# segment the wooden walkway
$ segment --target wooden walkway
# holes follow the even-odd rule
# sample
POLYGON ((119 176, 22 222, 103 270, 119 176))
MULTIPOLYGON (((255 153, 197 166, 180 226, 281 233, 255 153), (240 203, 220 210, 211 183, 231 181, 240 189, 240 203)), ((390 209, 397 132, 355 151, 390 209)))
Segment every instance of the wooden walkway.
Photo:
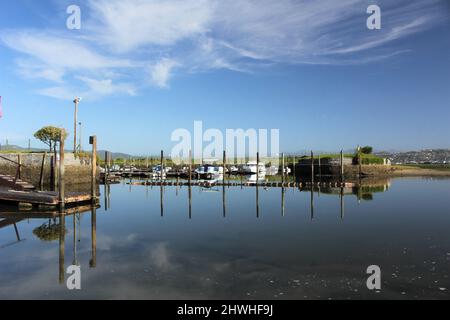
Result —
MULTIPOLYGON (((4 202, 25 203, 33 205, 55 206, 59 206, 58 192, 25 191, 10 190, 9 188, 0 187, 0 202, 4 202)), ((68 192, 65 196, 65 204, 72 205, 85 202, 92 201, 92 197, 89 193, 75 192, 68 192)))

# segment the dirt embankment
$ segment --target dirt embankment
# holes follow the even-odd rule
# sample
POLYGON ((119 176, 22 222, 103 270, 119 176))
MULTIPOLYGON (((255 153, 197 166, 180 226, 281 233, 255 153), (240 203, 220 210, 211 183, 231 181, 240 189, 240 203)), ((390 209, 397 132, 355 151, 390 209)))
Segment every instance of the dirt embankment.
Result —
MULTIPOLYGON (((369 176, 380 176, 401 177, 405 177, 409 176, 413 177, 415 176, 446 177, 450 177, 450 170, 442 170, 431 168, 424 168, 408 166, 384 166, 372 165, 370 166, 363 166, 362 171, 365 174, 369 176)), ((353 168, 353 170, 357 170, 357 168, 353 168)))

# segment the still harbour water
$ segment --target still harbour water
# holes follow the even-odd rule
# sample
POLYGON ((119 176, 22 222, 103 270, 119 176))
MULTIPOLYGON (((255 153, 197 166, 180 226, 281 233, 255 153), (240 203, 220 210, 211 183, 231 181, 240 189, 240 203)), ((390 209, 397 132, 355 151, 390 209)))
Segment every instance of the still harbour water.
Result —
POLYGON ((69 213, 62 219, 28 213, 12 214, 13 208, 0 205, 0 299, 284 299, 446 299, 450 298, 450 179, 404 178, 391 180, 358 190, 349 188, 302 190, 291 188, 220 187, 207 189, 194 187, 156 187, 129 185, 125 183, 110 186, 110 190, 101 186, 101 206, 95 210, 81 208, 81 212, 69 213), (68 291, 65 282, 68 276, 63 271, 71 264, 80 264, 82 290, 68 291), (381 291, 369 291, 366 285, 366 268, 377 264, 381 269, 381 291))

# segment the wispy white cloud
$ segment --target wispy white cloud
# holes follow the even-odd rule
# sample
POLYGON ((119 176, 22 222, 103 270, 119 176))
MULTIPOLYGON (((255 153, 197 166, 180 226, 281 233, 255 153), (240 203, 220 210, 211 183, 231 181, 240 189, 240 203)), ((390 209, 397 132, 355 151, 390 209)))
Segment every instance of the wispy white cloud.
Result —
POLYGON ((371 31, 366 28, 366 7, 374 1, 360 0, 322 0, 318 1, 298 0, 253 0, 231 1, 207 0, 88 0, 82 12, 89 11, 79 34, 52 31, 14 30, 2 30, 0 40, 4 45, 22 54, 17 61, 18 71, 23 77, 43 79, 54 83, 38 93, 65 99, 74 89, 96 98, 113 94, 123 94, 134 95, 143 82, 161 88, 167 88, 174 72, 196 72, 217 69, 227 69, 241 72, 250 71, 261 65, 288 64, 347 64, 368 63, 406 52, 410 49, 396 45, 396 40, 402 39, 432 27, 447 17, 442 12, 443 0, 424 0, 376 1, 382 9, 382 30, 371 31))
POLYGON ((155 64, 150 67, 150 71, 151 81, 152 84, 161 88, 168 88, 168 83, 170 79, 172 74, 172 70, 179 65, 176 61, 171 59, 165 58, 155 64))
POLYGON ((207 32, 210 21, 213 17, 213 1, 205 0, 174 0, 168 1, 156 0, 128 0, 122 1, 112 0, 90 0, 89 5, 95 18, 91 21, 88 27, 95 33, 95 37, 115 50, 122 52, 126 52, 151 45, 164 46, 174 45, 183 40, 189 39, 207 32))

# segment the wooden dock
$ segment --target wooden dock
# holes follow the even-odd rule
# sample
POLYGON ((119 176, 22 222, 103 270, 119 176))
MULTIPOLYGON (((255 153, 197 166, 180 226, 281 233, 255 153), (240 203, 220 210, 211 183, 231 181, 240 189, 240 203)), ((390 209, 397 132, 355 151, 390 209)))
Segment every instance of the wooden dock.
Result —
MULTIPOLYGON (((53 206, 57 206, 60 204, 58 192, 26 191, 18 191, 0 187, 0 202, 26 203, 33 205, 53 206)), ((89 193, 75 192, 69 192, 65 194, 65 204, 70 205, 74 205, 84 203, 93 200, 91 195, 89 193)))
POLYGON ((261 187, 272 188, 270 187, 279 188, 290 188, 313 187, 330 187, 349 188, 357 186, 355 183, 347 182, 344 183, 340 182, 270 182, 262 181, 257 183, 255 182, 251 182, 223 181, 224 180, 212 181, 205 180, 201 181, 193 181, 189 182, 179 181, 142 181, 130 182, 126 184, 132 185, 155 186, 190 186, 211 187, 215 186, 238 187, 242 186, 249 187, 261 187))

